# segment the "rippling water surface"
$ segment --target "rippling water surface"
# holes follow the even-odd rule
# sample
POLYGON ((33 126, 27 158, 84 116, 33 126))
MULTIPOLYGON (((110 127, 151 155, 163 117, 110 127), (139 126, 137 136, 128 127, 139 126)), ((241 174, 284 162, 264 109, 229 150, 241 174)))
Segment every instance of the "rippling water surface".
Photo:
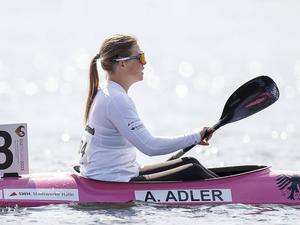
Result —
MULTIPOLYGON (((179 135, 216 122, 221 114, 224 103, 233 91, 241 84, 258 75, 269 75, 275 80, 281 92, 280 100, 267 109, 247 119, 221 128, 214 136, 209 147, 196 147, 188 154, 197 158, 208 167, 228 165, 263 164, 279 169, 299 171, 299 128, 300 64, 300 32, 296 25, 299 20, 300 3, 296 1, 265 1, 257 0, 244 2, 238 1, 200 1, 196 0, 178 1, 143 0, 114 2, 57 0, 40 2, 32 0, 1 2, 0 13, 0 115, 0 123, 27 122, 29 139, 30 172, 56 172, 69 170, 78 160, 77 148, 82 129, 82 115, 87 86, 89 61, 96 53, 103 38, 114 33, 130 33, 136 35, 148 61, 145 70, 144 81, 134 85, 130 91, 139 113, 147 128, 155 135, 164 136, 179 135)), ((152 224, 221 224, 297 224, 300 217, 298 208, 278 205, 267 205, 261 206, 239 205, 185 207, 171 207, 137 204, 131 205, 82 208, 78 206, 51 206, 36 208, 5 208, 0 210, 0 224, 125 224, 129 223, 152 224)), ((139 153, 137 158, 141 164, 161 162, 170 156, 149 157, 139 153)))
POLYGON ((7 224, 34 224, 38 223, 49 224, 185 224, 190 224, 194 223, 199 224, 250 224, 297 224, 299 217, 299 209, 291 207, 279 205, 270 205, 256 206, 236 204, 237 205, 215 206, 179 207, 156 206, 152 205, 135 204, 130 206, 122 206, 118 207, 114 206, 96 207, 84 208, 76 206, 51 206, 35 208, 30 208, 22 209, 18 208, 12 209, 2 209, 1 214, 2 220, 7 224))

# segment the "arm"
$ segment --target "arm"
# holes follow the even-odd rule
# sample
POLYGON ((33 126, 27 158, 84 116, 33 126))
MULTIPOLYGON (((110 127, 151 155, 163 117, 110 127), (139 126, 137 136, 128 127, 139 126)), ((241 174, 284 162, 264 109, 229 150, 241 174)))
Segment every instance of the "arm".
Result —
POLYGON ((123 136, 143 153, 150 156, 161 155, 171 153, 194 144, 198 144, 200 140, 200 133, 198 132, 193 134, 167 138, 155 137, 151 135, 149 131, 145 128, 136 111, 134 105, 129 102, 129 99, 127 99, 123 96, 119 96, 118 98, 113 98, 109 104, 107 110, 107 116, 115 126, 121 134, 123 136))

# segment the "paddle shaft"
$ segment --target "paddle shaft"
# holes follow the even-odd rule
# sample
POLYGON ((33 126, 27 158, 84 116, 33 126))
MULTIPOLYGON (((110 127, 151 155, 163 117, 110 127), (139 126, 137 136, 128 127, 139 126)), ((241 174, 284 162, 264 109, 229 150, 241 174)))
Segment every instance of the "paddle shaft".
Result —
MULTIPOLYGON (((218 129, 222 126, 226 124, 227 123, 222 122, 222 120, 218 120, 220 121, 213 126, 214 127, 209 128, 207 132, 202 136, 204 137, 201 137, 201 140, 203 140, 210 136, 212 134, 218 129)), ((182 156, 187 152, 192 149, 192 148, 196 146, 196 144, 192 145, 181 150, 177 153, 171 157, 166 161, 168 161, 180 158, 182 156)))

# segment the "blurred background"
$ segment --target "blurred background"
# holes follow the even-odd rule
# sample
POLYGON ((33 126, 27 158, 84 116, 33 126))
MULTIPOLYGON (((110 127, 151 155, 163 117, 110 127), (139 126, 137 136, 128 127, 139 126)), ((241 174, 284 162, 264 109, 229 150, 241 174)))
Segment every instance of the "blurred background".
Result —
MULTIPOLYGON (((230 0, 226 1, 168 0, 139 0, 117 1, 82 0, 58 0, 44 1, 32 0, 22 1, 1 1, 0 12, 0 124, 24 122, 28 123, 30 172, 70 170, 72 164, 76 164, 78 160, 78 147, 83 128, 83 113, 87 91, 88 71, 90 60, 97 53, 104 38, 115 33, 131 34, 137 37, 142 50, 146 53, 147 63, 143 82, 136 83, 130 90, 130 94, 145 125, 155 136, 170 136, 183 134, 212 125, 219 119, 226 100, 235 89, 248 80, 260 75, 269 75, 278 84, 281 94, 280 100, 267 109, 247 119, 221 128, 214 136, 209 147, 196 147, 188 154, 198 158, 206 167, 215 166, 249 164, 267 164, 279 169, 298 170, 299 148, 298 116, 300 108, 298 99, 300 95, 300 32, 297 25, 300 19, 300 1, 259 0, 247 1, 230 0)), ((149 157, 139 153, 138 158, 141 164, 160 162, 170 156, 149 157)), ((100 76, 105 79, 101 69, 100 76)))

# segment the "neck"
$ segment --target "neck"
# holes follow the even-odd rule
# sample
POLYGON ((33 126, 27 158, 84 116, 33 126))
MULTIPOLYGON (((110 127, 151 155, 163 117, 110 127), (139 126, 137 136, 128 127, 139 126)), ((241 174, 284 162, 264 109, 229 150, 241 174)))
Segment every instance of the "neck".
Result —
POLYGON ((117 83, 123 87, 126 92, 127 93, 129 89, 132 84, 133 83, 128 82, 130 81, 123 80, 119 78, 119 79, 116 77, 108 75, 108 79, 109 81, 113 81, 113 82, 117 83))

